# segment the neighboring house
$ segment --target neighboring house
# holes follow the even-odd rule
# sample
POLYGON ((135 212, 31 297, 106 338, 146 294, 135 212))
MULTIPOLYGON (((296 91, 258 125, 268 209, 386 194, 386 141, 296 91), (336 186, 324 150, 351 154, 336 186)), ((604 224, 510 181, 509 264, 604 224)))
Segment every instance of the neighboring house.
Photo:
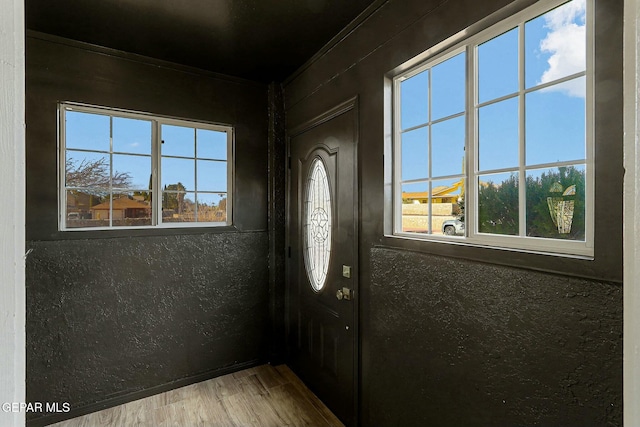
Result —
POLYGON ((83 218, 88 218, 90 214, 90 208, 93 203, 95 203, 94 196, 83 192, 76 191, 72 191, 67 194, 66 202, 67 208, 68 218, 72 218, 76 219, 83 218))
POLYGON ((431 212, 432 229, 433 233, 438 234, 441 232, 444 221, 455 219, 460 212, 459 204, 463 195, 463 181, 459 180, 451 186, 437 186, 432 189, 432 205, 430 211, 429 204, 429 194, 427 191, 423 192, 402 192, 402 229, 406 232, 428 232, 430 219, 429 212, 431 212))
MULTIPOLYGON (((464 182, 461 180, 448 187, 446 186, 437 186, 432 189, 432 203, 458 203, 460 197, 462 197, 464 188, 464 182)), ((403 203, 428 203, 429 195, 427 191, 423 192, 403 192, 402 197, 403 203)))
POLYGON ((127 198, 129 197, 122 197, 113 200, 112 207, 108 201, 91 207, 92 219, 109 219, 111 211, 114 220, 129 218, 142 218, 149 217, 150 213, 150 205, 143 201, 127 198))

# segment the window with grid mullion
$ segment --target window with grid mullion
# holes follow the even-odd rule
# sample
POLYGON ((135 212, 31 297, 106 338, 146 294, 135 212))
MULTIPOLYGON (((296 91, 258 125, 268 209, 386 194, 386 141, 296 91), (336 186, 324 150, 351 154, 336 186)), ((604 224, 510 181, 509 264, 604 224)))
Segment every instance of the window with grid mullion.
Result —
MULTIPOLYGON (((548 43, 548 31, 542 40, 540 34, 558 24, 560 14, 566 19, 575 9, 577 2, 572 2, 518 25, 477 46, 475 51, 478 56, 477 74, 474 78, 478 87, 476 103, 477 131, 477 178, 474 182, 476 186, 477 212, 477 231, 482 233, 575 240, 584 240, 585 189, 586 177, 585 71, 586 63, 579 58, 559 67, 551 67, 542 73, 538 79, 532 79, 540 60, 528 47, 537 46, 543 50, 548 43), (502 56, 499 79, 494 81, 493 64, 485 58, 499 51, 502 56)), ((574 16, 572 20, 584 22, 583 18, 574 16)), ((578 51, 585 50, 585 45, 576 47, 578 51)))
POLYGON ((402 232, 433 234, 441 234, 444 221, 452 220, 456 217, 458 200, 463 194, 465 138, 465 53, 461 52, 433 64, 400 82, 398 86, 401 94, 400 135, 400 186, 401 199, 400 227, 402 232))
POLYGON ((581 255, 592 254, 593 185, 593 129, 587 117, 593 114, 591 80, 592 37, 587 13, 593 6, 593 0, 543 0, 462 42, 434 52, 432 57, 395 77, 394 156, 394 234, 438 235, 445 214, 461 223, 467 218, 472 226, 459 230, 469 243, 581 255), (456 204, 457 211, 443 211, 446 202, 456 204))
POLYGON ((162 225, 175 226, 169 223, 209 225, 227 225, 230 210, 228 158, 231 152, 231 128, 227 126, 204 124, 175 119, 164 119, 145 114, 63 102, 60 106, 61 127, 60 162, 63 167, 60 172, 60 229, 65 231, 124 227, 135 228, 162 225))

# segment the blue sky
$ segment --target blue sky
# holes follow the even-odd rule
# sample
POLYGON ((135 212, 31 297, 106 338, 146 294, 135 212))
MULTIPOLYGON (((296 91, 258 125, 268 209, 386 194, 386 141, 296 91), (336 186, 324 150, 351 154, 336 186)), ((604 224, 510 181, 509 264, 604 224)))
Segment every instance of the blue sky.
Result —
MULTIPOLYGON (((167 125, 161 125, 162 148, 161 168, 162 172, 161 183, 162 187, 180 182, 186 187, 187 191, 195 191, 197 178, 199 192, 227 192, 227 134, 224 132, 167 125), (196 152, 199 159, 195 160, 196 152), (175 157, 190 157, 189 159, 175 157)), ((131 190, 148 190, 152 166, 152 122, 147 120, 113 117, 113 151, 119 154, 113 154, 113 170, 122 173, 127 172, 131 177, 131 190)), ((66 138, 67 158, 73 158, 77 164, 83 160, 94 161, 102 158, 109 165, 109 145, 110 125, 108 116, 72 111, 66 111, 66 138), (101 152, 84 152, 75 150, 93 150, 101 152)), ((199 194, 198 198, 199 202, 219 201, 219 194, 199 194)))
MULTIPOLYGON (((488 104, 478 109, 479 150, 478 154, 479 170, 488 172, 505 168, 517 168, 519 160, 518 98, 514 97, 495 103, 489 103, 498 98, 514 94, 518 91, 518 46, 519 29, 515 28, 478 46, 478 102, 488 104)), ((585 158, 585 78, 581 77, 567 82, 532 91, 525 96, 525 117, 526 167, 551 162, 581 160, 585 158)), ((525 60, 524 79, 525 89, 530 89, 585 70, 585 0, 574 0, 525 24, 525 60)), ((465 54, 461 53, 452 58, 401 83, 401 128, 405 130, 428 123, 429 79, 431 77, 431 120, 437 120, 464 111, 465 54)), ((433 124, 431 131, 432 164, 431 177, 462 174, 465 121, 460 117, 433 124)), ((402 133, 402 181, 429 178, 428 159, 429 134, 427 126, 402 133)))
POLYGON ((210 191, 225 192, 227 187, 227 162, 208 160, 198 160, 174 158, 165 156, 176 156, 193 157, 196 151, 199 158, 226 160, 227 156, 227 146, 226 133, 200 129, 194 132, 195 129, 169 125, 161 125, 162 148, 161 183, 162 187, 180 182, 189 190, 195 189, 195 180, 197 175, 198 191, 210 191), (195 172, 197 165, 197 174, 195 172))

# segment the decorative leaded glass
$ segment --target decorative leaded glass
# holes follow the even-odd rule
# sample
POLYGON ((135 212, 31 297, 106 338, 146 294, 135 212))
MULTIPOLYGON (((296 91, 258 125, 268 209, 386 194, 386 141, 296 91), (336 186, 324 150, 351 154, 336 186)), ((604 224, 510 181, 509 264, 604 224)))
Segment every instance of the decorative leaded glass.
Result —
POLYGON ((331 251, 331 231, 332 223, 330 190, 325 166, 320 158, 315 158, 312 162, 306 184, 305 199, 303 216, 304 256, 306 269, 311 285, 315 291, 320 291, 324 286, 328 270, 331 251))

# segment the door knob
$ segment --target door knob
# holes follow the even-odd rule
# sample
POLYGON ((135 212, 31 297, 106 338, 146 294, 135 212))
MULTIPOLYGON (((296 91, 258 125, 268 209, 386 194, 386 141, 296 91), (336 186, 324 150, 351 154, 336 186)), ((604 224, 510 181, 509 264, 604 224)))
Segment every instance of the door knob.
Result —
POLYGON ((336 298, 339 300, 351 300, 352 296, 352 292, 350 288, 343 287, 342 289, 337 290, 336 294, 336 298))

